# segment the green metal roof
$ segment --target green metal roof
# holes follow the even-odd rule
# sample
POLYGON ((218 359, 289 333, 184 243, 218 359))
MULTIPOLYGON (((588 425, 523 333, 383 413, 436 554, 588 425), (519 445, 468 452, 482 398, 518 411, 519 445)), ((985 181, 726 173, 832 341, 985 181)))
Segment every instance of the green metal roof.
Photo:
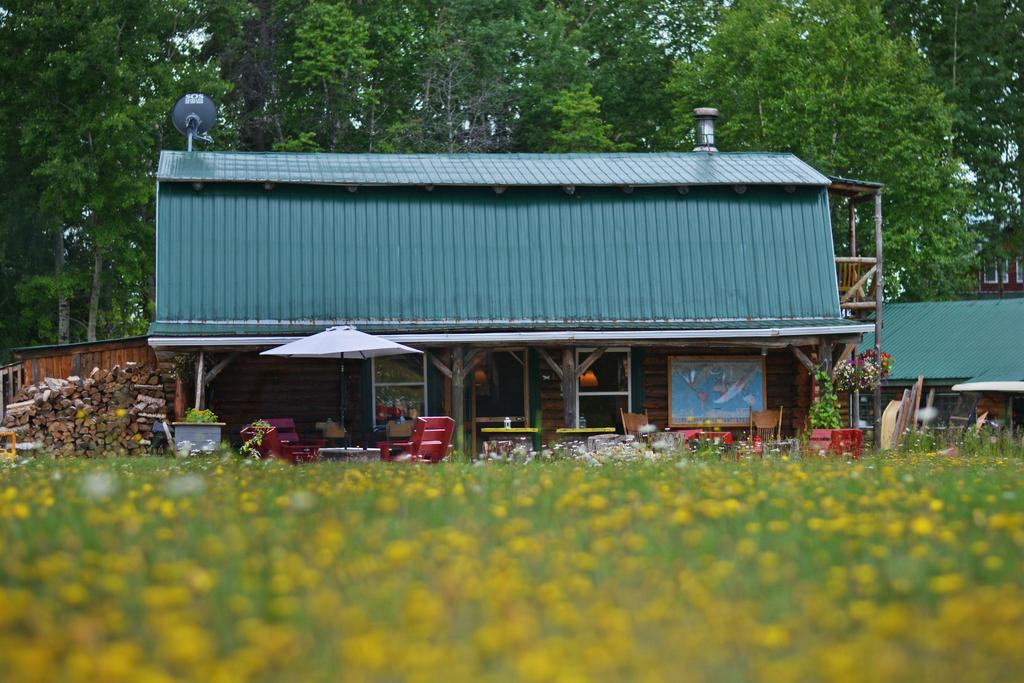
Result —
POLYGON ((103 339, 92 341, 73 342, 64 344, 53 344, 13 347, 10 350, 15 353, 46 352, 56 350, 73 350, 78 348, 108 344, 112 344, 144 341, 147 339, 147 335, 137 335, 135 336, 103 339))
POLYGON ((885 187, 882 183, 875 181, 870 181, 848 178, 840 176, 827 176, 831 183, 838 183, 877 189, 885 187))
MULTIPOLYGON (((701 322, 640 321, 629 323, 525 323, 514 326, 517 331, 556 331, 561 330, 588 331, 592 330, 603 331, 668 330, 688 332, 693 331, 732 330, 737 332, 770 329, 825 328, 854 328, 862 323, 847 318, 815 319, 701 322)), ((321 331, 330 323, 299 321, 294 323, 275 324, 169 323, 156 322, 151 324, 149 332, 151 336, 239 336, 308 334, 321 331)), ((483 324, 459 323, 433 324, 417 323, 413 326, 396 323, 378 323, 361 324, 359 330, 374 334, 460 332, 489 332, 500 331, 506 327, 483 324)))
MULTIPOLYGON (((927 381, 977 379, 983 381, 1016 380, 1024 374, 1024 299, 989 300, 978 300, 887 304, 883 311, 883 350, 893 356, 892 382, 912 381, 922 374, 927 381)), ((874 334, 865 337, 861 350, 874 346, 874 334)))
POLYGON ((156 178, 166 182, 241 182, 331 185, 536 186, 582 186, 778 185, 827 186, 830 180, 792 154, 754 153, 481 154, 362 154, 199 152, 162 151, 156 178))
POLYGON ((343 323, 408 332, 427 327, 458 329, 524 329, 532 327, 635 328, 656 324, 836 319, 840 316, 826 188, 748 188, 742 195, 731 188, 695 188, 683 196, 673 189, 641 188, 630 194, 611 188, 583 189, 570 196, 555 188, 512 189, 498 196, 490 188, 363 188, 354 193, 339 187, 280 186, 268 191, 257 185, 211 184, 196 192, 189 184, 161 184, 158 197, 156 331, 165 334, 199 325, 242 330, 316 326, 343 323))

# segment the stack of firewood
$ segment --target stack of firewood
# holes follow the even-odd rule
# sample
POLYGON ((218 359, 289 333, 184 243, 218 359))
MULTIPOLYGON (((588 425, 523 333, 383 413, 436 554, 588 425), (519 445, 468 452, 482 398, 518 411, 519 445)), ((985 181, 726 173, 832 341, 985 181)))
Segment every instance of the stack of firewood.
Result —
POLYGON ((109 370, 93 369, 86 378, 74 376, 64 379, 45 378, 41 383, 24 386, 13 401, 7 405, 2 424, 3 429, 16 432, 20 441, 35 442, 41 449, 61 455, 99 455, 143 452, 151 443, 153 432, 166 417, 166 402, 160 374, 144 366, 130 364, 125 367, 116 366, 109 370))

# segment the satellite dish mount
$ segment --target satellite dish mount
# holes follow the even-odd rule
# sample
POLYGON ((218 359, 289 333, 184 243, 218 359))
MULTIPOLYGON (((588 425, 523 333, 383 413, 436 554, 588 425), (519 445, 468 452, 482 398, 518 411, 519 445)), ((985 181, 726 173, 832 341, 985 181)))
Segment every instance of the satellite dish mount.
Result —
POLYGON ((201 93, 189 93, 182 96, 175 104, 171 112, 172 120, 176 129, 187 138, 187 150, 191 153, 194 138, 211 144, 213 140, 206 132, 216 123, 217 107, 209 97, 201 93))

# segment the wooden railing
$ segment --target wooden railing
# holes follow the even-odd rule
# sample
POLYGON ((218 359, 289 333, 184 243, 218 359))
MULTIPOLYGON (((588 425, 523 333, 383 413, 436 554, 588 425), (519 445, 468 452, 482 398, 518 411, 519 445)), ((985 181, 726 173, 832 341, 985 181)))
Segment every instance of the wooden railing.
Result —
POLYGON ((855 314, 875 310, 876 306, 875 295, 877 262, 875 257, 840 257, 835 257, 841 309, 855 314))
POLYGON ((13 398, 21 388, 25 380, 25 374, 23 364, 19 362, 3 366, 0 366, 0 417, 4 416, 6 405, 10 404, 13 398))

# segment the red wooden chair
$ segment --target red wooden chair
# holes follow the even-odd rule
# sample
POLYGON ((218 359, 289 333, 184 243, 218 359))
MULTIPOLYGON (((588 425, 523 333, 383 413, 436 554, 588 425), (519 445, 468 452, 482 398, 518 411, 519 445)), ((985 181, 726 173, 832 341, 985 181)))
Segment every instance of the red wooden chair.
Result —
MULTIPOLYGON (((319 460, 319 447, 310 445, 297 445, 283 441, 277 428, 273 426, 264 432, 261 443, 255 448, 262 458, 266 459, 272 457, 282 459, 294 464, 319 460)), ((242 441, 248 441, 256 435, 256 430, 252 425, 248 425, 241 430, 242 441)))
POLYGON ((701 431, 701 432, 698 438, 702 441, 709 441, 713 442, 717 440, 717 442, 723 445, 731 446, 734 442, 732 433, 727 431, 701 431))
POLYGON ((858 460, 860 459, 862 452, 863 432, 858 429, 843 429, 839 430, 833 430, 831 435, 830 452, 837 455, 849 454, 853 459, 858 460))
POLYGON ((809 446, 811 451, 823 455, 829 454, 834 455, 841 455, 848 454, 854 459, 860 459, 862 452, 863 431, 856 429, 813 429, 811 435, 809 446))
POLYGON ((813 429, 808 443, 810 451, 817 454, 824 455, 829 452, 831 445, 831 434, 832 430, 828 429, 813 429))
POLYGON ((294 419, 290 418, 273 418, 265 420, 270 424, 276 428, 282 443, 293 446, 303 446, 319 448, 327 446, 327 441, 324 439, 308 438, 304 439, 298 434, 294 419))
POLYGON ((440 462, 448 453, 454 429, 454 420, 449 417, 421 417, 417 419, 410 439, 406 441, 388 441, 378 442, 383 461, 434 463, 440 462), (392 453, 392 449, 399 449, 398 453, 392 453))

